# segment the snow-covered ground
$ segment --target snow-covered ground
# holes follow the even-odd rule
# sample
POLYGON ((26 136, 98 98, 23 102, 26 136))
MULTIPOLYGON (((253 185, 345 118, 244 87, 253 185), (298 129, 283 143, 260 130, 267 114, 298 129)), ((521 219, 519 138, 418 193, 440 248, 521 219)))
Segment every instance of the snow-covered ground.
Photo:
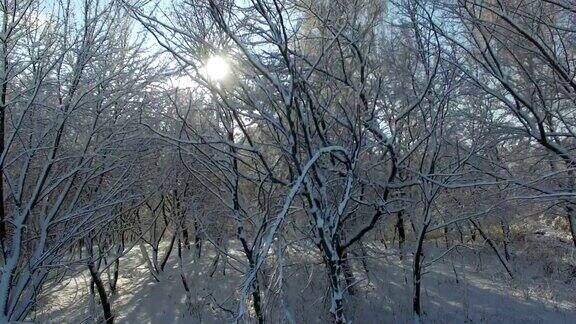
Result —
MULTIPOLYGON (((534 235, 513 247, 515 278, 510 279, 489 249, 460 250, 430 267, 423 279, 423 307, 426 322, 435 323, 576 323, 576 274, 574 250, 564 244, 567 253, 558 253, 545 248, 546 238, 534 235)), ((118 323, 219 323, 231 321, 231 311, 235 310, 237 294, 242 277, 234 268, 243 266, 234 261, 224 270, 221 263, 211 277, 214 251, 208 248, 198 264, 189 254, 186 258, 186 273, 193 292, 192 303, 187 303, 178 268, 176 253, 172 255, 168 268, 158 283, 152 279, 138 249, 134 248, 122 259, 118 294, 114 297, 112 307, 118 323)), ((367 247, 366 269, 358 263, 354 269, 357 282, 354 296, 348 296, 348 316, 354 323, 400 323, 411 322, 411 259, 408 252, 401 261, 399 251, 375 243, 367 247)), ((312 252, 293 251, 285 256, 287 260, 283 278, 286 284, 283 306, 279 307, 279 294, 272 292, 264 302, 268 306, 266 316, 270 323, 281 322, 287 310, 296 323, 321 323, 330 322, 325 275, 316 254, 312 252)), ((65 280, 41 298, 42 304, 33 315, 32 321, 46 323, 77 323, 94 321, 90 316, 94 309, 100 313, 100 306, 89 303, 88 293, 89 279, 87 273, 83 272, 65 280)), ((441 243, 429 242, 426 249, 430 256, 440 250, 441 243)), ((230 251, 240 256, 240 252, 230 251)))

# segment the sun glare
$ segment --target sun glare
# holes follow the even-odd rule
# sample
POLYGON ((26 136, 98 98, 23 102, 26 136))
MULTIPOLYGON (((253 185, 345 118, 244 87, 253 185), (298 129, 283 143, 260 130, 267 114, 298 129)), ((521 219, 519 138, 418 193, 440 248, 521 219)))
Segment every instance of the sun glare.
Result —
POLYGON ((227 77, 230 72, 230 68, 228 63, 223 57, 219 56, 211 56, 207 61, 205 67, 205 71, 206 75, 210 80, 215 81, 222 81, 227 77))

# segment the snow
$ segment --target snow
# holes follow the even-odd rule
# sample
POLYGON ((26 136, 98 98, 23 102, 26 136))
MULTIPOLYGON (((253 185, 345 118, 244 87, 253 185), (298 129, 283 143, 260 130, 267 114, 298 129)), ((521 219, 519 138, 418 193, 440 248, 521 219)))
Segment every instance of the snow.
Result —
MULTIPOLYGON (((488 248, 474 251, 463 250, 431 266, 423 277, 423 323, 451 323, 474 322, 497 323, 574 323, 576 319, 576 292, 573 288, 576 278, 559 270, 551 275, 546 269, 546 256, 526 255, 517 245, 515 263, 517 276, 511 280, 488 248)), ((112 304, 117 323, 215 323, 230 322, 240 294, 243 276, 236 268, 243 269, 241 264, 232 264, 224 270, 221 262, 214 274, 210 276, 215 249, 206 247, 200 263, 192 258, 193 251, 187 252, 185 269, 193 294, 191 303, 187 303, 185 292, 181 283, 175 255, 171 260, 160 282, 154 282, 138 249, 132 249, 121 262, 119 289, 112 304)), ((355 295, 346 297, 348 318, 354 323, 409 323, 414 321, 411 309, 411 257, 407 255, 400 259, 398 249, 385 249, 380 243, 367 244, 369 273, 355 267, 354 272, 358 282, 355 286, 355 295)), ((282 271, 286 300, 279 301, 265 298, 264 302, 270 305, 265 316, 272 322, 279 322, 286 318, 286 309, 295 323, 330 323, 326 275, 320 262, 320 257, 311 246, 306 252, 288 249, 282 257, 287 265, 282 271)), ((41 298, 42 305, 32 315, 32 320, 44 323, 78 323, 91 321, 88 289, 89 278, 86 272, 68 278, 41 298)), ((434 243, 428 242, 425 249, 430 252, 438 249, 434 243)), ((271 269, 264 267, 263 272, 270 274, 271 269)), ((228 251, 239 256, 241 251, 228 251)), ((228 246, 240 246, 235 241, 228 246)), ((100 312, 99 305, 92 305, 100 312)), ((235 262, 231 257, 228 262, 235 262)))

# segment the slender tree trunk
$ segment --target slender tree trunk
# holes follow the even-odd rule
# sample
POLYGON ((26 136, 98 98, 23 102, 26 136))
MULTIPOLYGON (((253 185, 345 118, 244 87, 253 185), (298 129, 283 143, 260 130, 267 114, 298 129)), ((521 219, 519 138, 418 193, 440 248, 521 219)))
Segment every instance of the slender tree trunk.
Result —
POLYGON ((492 249, 497 256, 500 261, 505 268, 510 277, 513 278, 513 275, 510 267, 505 258, 503 258, 501 254, 498 250, 496 245, 484 232, 480 227, 474 220, 470 219, 470 221, 478 232, 486 241, 492 249))
POLYGON ((209 276, 212 277, 215 273, 217 269, 220 257, 220 252, 217 252, 216 257, 215 257, 213 262, 212 263, 212 270, 209 276))
POLYGON ((503 219, 500 220, 503 236, 503 242, 504 254, 507 261, 510 261, 511 258, 509 249, 510 237, 510 229, 509 225, 507 221, 503 219))
POLYGON ((423 245, 427 231, 432 219, 430 208, 430 201, 428 201, 423 213, 423 219, 417 239, 413 263, 413 307, 414 323, 420 323, 422 318, 421 303, 421 291, 422 269, 424 256, 423 251, 424 250, 423 245))
POLYGON ((168 247, 165 255, 160 265, 160 271, 162 271, 163 272, 169 258, 173 249, 174 244, 176 239, 176 232, 175 232, 172 237, 168 247))
POLYGON ((565 208, 567 212, 567 216, 568 220, 573 243, 576 248, 576 210, 575 206, 571 203, 566 203, 565 208))
POLYGON ((160 274, 160 268, 158 262, 158 256, 159 244, 155 244, 157 245, 152 245, 152 252, 151 259, 154 270, 157 274, 160 274))
POLYGON ((180 237, 179 236, 177 246, 178 244, 178 266, 181 280, 186 296, 186 303, 190 308, 192 305, 192 293, 186 275, 184 268, 184 265, 182 253, 182 241, 180 237))
POLYGON ((111 307, 106 291, 104 284, 101 279, 93 263, 89 263, 88 267, 90 272, 93 284, 95 284, 99 295, 102 306, 103 311, 106 324, 114 324, 114 317, 112 313, 111 307))
POLYGON ((117 286, 117 284, 119 276, 119 267, 120 259, 118 256, 114 262, 112 277, 109 284, 110 288, 112 294, 115 294, 117 286))
POLYGON ((199 226, 197 222, 195 222, 195 229, 194 242, 198 258, 201 258, 202 250, 202 239, 199 230, 199 226))
POLYGON ((399 240, 399 248, 402 249, 404 243, 406 238, 405 232, 404 217, 403 213, 404 212, 400 211, 397 214, 397 221, 395 225, 396 231, 398 232, 399 240))
POLYGON ((425 222, 422 227, 418 236, 415 254, 414 253, 413 270, 413 303, 414 323, 420 323, 422 314, 421 311, 421 284, 422 270, 423 248, 423 244, 426 232, 428 226, 428 222, 425 222))
POLYGON ((343 270, 347 286, 346 288, 349 294, 353 296, 354 294, 355 296, 355 290, 354 285, 356 281, 351 267, 349 257, 348 259, 348 254, 345 250, 341 256, 342 264, 342 270, 343 270))
MULTIPOLYGON (((573 244, 576 248, 576 205, 573 200, 565 203, 565 208, 569 225, 570 232, 572 237, 573 244)), ((570 169, 573 165, 567 165, 568 171, 567 173, 568 177, 568 188, 570 192, 574 192, 575 186, 575 180, 574 178, 576 175, 572 169, 570 169)))
MULTIPOLYGON (((564 204, 564 208, 566 212, 566 218, 568 222, 569 226, 569 230, 571 235, 574 246, 576 247, 576 205, 570 201, 566 201, 564 204)), ((560 189, 566 189, 571 192, 574 192, 575 185, 574 181, 575 174, 571 168, 573 167, 571 163, 565 160, 565 165, 567 169, 567 182, 560 181, 559 184, 560 189)), ((556 164, 551 161, 550 164, 551 170, 556 171, 558 170, 556 164)))
POLYGON ((189 250, 190 248, 189 233, 187 228, 185 222, 182 226, 183 228, 182 233, 184 242, 184 246, 189 250))
POLYGON ((144 242, 140 242, 139 247, 141 251, 142 255, 146 262, 150 272, 154 279, 158 282, 160 282, 158 275, 154 266, 150 258, 145 245, 144 246, 144 242))
MULTIPOLYGON (((262 310, 261 291, 259 281, 259 277, 257 273, 252 285, 252 289, 253 307, 259 324, 264 324, 264 318, 262 310)), ((250 269, 254 269, 255 265, 253 252, 248 246, 245 240, 242 235, 242 230, 240 226, 237 231, 239 231, 238 236, 243 246, 245 255, 248 260, 250 267, 250 269)))
MULTIPOLYGON (((5 149, 5 118, 7 106, 8 68, 7 39, 4 39, 1 45, 2 65, 0 73, 1 78, 0 109, 0 154, 4 154, 5 149)), ((3 256, 2 265, 5 261, 6 251, 5 249, 6 245, 6 236, 7 234, 6 227, 4 199, 4 190, 3 186, 4 180, 4 169, 3 164, 0 167, 0 246, 3 256)), ((6 7, 3 17, 2 35, 5 35, 7 30, 8 18, 7 9, 6 7)))

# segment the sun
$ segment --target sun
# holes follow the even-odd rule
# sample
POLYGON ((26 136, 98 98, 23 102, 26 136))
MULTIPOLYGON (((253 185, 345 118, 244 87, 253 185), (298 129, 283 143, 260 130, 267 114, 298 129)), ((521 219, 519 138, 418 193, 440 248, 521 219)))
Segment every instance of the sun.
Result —
POLYGON ((207 77, 209 79, 212 81, 222 81, 228 76, 230 72, 230 68, 229 64, 226 59, 220 56, 211 56, 206 62, 204 69, 207 77))

